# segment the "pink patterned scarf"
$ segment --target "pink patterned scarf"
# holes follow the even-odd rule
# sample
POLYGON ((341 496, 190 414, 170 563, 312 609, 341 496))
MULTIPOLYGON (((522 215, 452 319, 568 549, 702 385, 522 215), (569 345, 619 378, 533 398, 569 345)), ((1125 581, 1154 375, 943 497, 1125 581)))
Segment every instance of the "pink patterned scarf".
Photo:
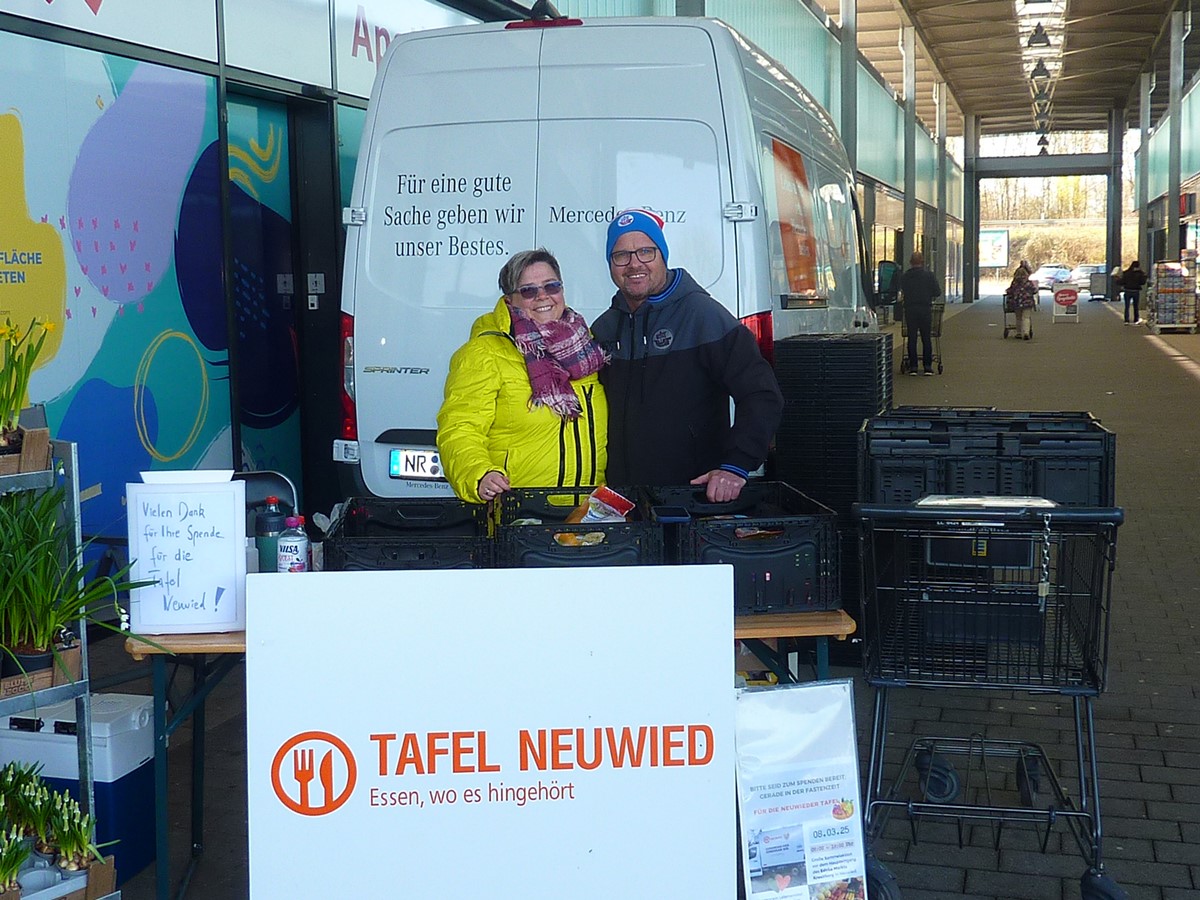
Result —
POLYGON ((597 372, 609 361, 609 357, 593 339, 585 319, 568 307, 558 320, 540 325, 508 302, 516 346, 525 359, 532 389, 531 406, 547 406, 560 417, 573 420, 580 416, 582 408, 570 382, 597 372))

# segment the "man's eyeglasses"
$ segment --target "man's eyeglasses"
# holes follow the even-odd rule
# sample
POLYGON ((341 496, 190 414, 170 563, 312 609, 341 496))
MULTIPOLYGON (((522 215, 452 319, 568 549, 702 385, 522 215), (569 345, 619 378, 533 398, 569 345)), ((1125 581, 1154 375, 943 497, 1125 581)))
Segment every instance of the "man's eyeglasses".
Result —
POLYGON ((519 294, 524 300, 534 300, 542 290, 549 296, 555 296, 561 293, 563 289, 563 283, 557 280, 548 282, 542 285, 524 285, 517 288, 512 294, 519 294))
POLYGON ((653 261, 656 257, 659 249, 655 246, 639 247, 635 251, 625 250, 619 250, 612 252, 610 259, 612 264, 616 266, 624 266, 629 264, 635 254, 638 260, 643 263, 648 263, 653 261))

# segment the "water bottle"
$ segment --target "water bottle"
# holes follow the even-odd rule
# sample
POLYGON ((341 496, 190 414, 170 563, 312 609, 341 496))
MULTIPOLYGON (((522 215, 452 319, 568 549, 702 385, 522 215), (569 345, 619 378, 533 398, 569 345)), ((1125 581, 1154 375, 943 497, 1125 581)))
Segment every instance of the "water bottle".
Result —
POLYGON ((278 554, 278 539, 286 524, 286 518, 279 507, 279 499, 275 496, 267 496, 266 501, 266 508, 257 513, 255 521, 255 544, 258 554, 258 572, 277 572, 278 554))
POLYGON ((304 572, 308 570, 308 564, 309 544, 307 535, 302 526, 302 519, 295 516, 289 516, 286 520, 286 529, 278 536, 277 553, 277 572, 304 572))

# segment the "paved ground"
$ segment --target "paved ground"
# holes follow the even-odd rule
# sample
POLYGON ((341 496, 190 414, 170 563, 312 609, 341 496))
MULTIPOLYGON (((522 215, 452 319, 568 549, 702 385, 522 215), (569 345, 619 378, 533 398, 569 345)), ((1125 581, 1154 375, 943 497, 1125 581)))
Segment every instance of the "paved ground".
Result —
MULTIPOLYGON (((1118 435, 1117 496, 1128 517, 1119 538, 1108 690, 1096 704, 1106 858, 1111 876, 1138 900, 1200 900, 1200 560, 1195 548, 1200 530, 1200 417, 1195 410, 1200 393, 1200 335, 1152 336, 1145 328, 1123 327, 1117 304, 1082 302, 1077 323, 1053 323, 1044 294, 1032 342, 1004 341, 999 297, 947 308, 942 345, 944 375, 933 378, 896 377, 896 404, 982 406, 1036 410, 1089 410, 1118 435)), ((1043 855, 1029 829, 1006 827, 995 850, 989 829, 969 829, 963 850, 949 827, 925 827, 914 845, 906 827, 895 821, 878 848, 909 900, 946 900, 963 896, 1004 900, 1065 900, 1080 897, 1081 856, 1060 826, 1043 855)), ((216 690, 209 706, 207 848, 188 895, 206 900, 240 900, 247 896, 244 706, 240 670, 216 690)), ((897 691, 892 720, 895 743, 906 743, 911 734, 987 730, 987 734, 1042 742, 1053 760, 1073 759, 1070 707, 1058 698, 936 691, 897 691)), ((189 732, 183 728, 171 748, 172 872, 179 877, 189 852, 186 797, 189 732)), ((93 647, 93 678, 129 668, 115 639, 93 647)), ((125 900, 153 898, 153 866, 122 886, 125 900)), ((858 725, 864 739, 870 725, 870 691, 859 691, 858 725)), ((129 692, 150 693, 147 679, 121 686, 129 692)), ((855 678, 857 670, 844 667, 834 674, 855 678)), ((403 896, 402 876, 394 874, 397 896, 403 896)))

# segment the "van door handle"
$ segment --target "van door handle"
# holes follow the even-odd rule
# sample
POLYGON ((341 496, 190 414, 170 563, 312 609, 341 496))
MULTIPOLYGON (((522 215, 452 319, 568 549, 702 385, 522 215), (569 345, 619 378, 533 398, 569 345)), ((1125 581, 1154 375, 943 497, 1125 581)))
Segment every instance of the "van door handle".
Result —
POLYGON ((726 204, 723 209, 723 215, 726 220, 733 221, 752 221, 758 218, 758 207, 755 203, 734 201, 726 204))

